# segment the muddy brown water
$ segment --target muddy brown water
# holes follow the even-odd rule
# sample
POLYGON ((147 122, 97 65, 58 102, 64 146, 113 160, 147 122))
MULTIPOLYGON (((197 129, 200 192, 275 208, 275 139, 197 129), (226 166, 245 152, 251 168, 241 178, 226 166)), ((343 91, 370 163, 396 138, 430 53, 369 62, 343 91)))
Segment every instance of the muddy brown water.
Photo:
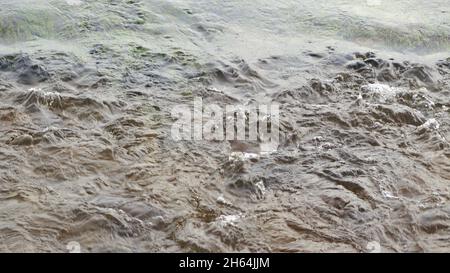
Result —
POLYGON ((386 252, 446 252, 450 250, 450 130, 450 9, 447 1, 383 1, 374 6, 372 1, 182 1, 105 1, 21 1, 0 1, 0 252, 67 252, 72 241, 78 243, 84 252, 369 252, 375 241, 386 252), (277 102, 280 106, 280 141, 277 151, 258 155, 253 143, 220 141, 174 141, 171 136, 171 110, 178 104, 191 105, 195 97, 220 106, 277 102))

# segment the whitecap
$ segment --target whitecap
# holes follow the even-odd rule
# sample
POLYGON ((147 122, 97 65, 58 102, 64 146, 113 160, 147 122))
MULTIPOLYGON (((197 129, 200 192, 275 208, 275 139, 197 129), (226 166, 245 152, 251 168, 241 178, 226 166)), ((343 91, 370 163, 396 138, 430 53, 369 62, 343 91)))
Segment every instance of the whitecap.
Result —
POLYGON ((236 215, 221 215, 218 217, 217 217, 216 221, 219 225, 223 227, 228 226, 236 226, 237 223, 242 217, 241 213, 236 215))

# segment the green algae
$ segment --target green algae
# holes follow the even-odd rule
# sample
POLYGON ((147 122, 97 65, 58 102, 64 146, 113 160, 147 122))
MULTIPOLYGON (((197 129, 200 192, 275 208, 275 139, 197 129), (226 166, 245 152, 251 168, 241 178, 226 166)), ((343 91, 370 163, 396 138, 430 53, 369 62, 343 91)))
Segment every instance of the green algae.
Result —
POLYGON ((0 20, 0 40, 7 41, 29 40, 37 37, 40 38, 54 38, 56 34, 57 23, 54 14, 42 11, 32 11, 24 13, 3 16, 0 20))

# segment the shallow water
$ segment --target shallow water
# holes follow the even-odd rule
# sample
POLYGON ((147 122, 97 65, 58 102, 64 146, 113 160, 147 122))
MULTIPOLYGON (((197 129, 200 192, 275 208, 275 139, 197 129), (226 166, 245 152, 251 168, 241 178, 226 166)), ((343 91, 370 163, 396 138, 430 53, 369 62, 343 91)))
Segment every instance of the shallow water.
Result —
POLYGON ((71 242, 77 242, 83 252, 123 251, 136 252, 206 251, 297 252, 367 252, 374 242, 380 244, 383 252, 441 252, 450 250, 450 151, 449 147, 450 103, 450 8, 447 0, 419 1, 380 1, 380 5, 368 5, 374 1, 272 1, 179 1, 132 0, 0 1, 0 252, 66 251, 71 242), (195 97, 202 97, 205 103, 226 104, 280 103, 281 138, 277 152, 260 155, 250 143, 199 141, 175 141, 171 138, 172 108, 179 104, 191 104, 195 97))

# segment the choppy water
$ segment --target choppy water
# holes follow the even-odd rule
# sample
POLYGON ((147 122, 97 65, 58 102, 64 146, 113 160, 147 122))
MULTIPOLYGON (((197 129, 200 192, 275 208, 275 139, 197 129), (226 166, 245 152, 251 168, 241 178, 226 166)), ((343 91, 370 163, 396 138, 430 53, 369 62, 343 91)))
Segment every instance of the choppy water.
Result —
POLYGON ((365 252, 376 241, 384 251, 450 251, 450 152, 448 140, 450 136, 450 8, 448 0, 418 1, 381 1, 379 5, 368 5, 374 1, 325 0, 187 1, 126 0, 0 1, 0 251, 66 251, 67 244, 78 241, 82 251, 170 252, 181 251, 365 252), (170 137, 171 109, 179 103, 191 103, 195 96, 218 105, 275 102, 280 104, 282 139, 277 151, 271 154, 241 155, 253 151, 247 143, 195 141, 176 142, 170 137))

